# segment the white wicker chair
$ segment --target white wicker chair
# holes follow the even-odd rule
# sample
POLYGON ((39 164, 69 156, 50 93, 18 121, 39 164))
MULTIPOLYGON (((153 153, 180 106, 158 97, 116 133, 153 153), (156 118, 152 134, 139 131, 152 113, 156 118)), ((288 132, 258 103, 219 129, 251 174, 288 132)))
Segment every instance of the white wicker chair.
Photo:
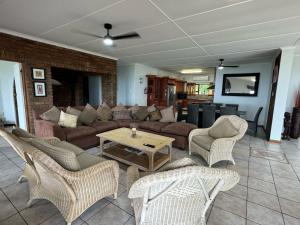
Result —
POLYGON ((207 210, 219 191, 225 191, 230 189, 238 183, 239 179, 238 173, 234 171, 225 169, 219 169, 197 166, 191 159, 185 158, 169 164, 163 169, 158 172, 141 178, 137 167, 132 166, 128 168, 127 172, 128 178, 129 198, 132 199, 132 204, 134 209, 136 224, 139 225, 206 225, 205 214, 207 210))
POLYGON ((195 129, 190 132, 189 137, 189 155, 193 152, 200 154, 207 162, 210 167, 217 162, 224 160, 228 160, 235 164, 232 154, 233 148, 236 142, 242 138, 247 130, 248 126, 247 121, 239 117, 234 115, 228 116, 222 116, 217 119, 213 126, 209 128, 199 129, 195 129), (230 138, 221 138, 213 140, 211 144, 209 149, 202 147, 198 144, 193 141, 193 137, 197 135, 201 135, 206 136, 209 140, 209 130, 214 126, 221 122, 226 118, 229 119, 233 126, 237 129, 239 134, 230 138))
POLYGON ((29 198, 28 205, 29 207, 34 199, 46 199, 52 202, 58 209, 69 225, 87 209, 100 199, 112 195, 116 198, 117 196, 119 169, 117 161, 107 160, 99 163, 80 171, 74 172, 69 171, 60 166, 59 164, 43 152, 15 136, 0 129, 0 134, 26 162, 25 168, 22 176, 27 179, 29 183, 29 198))

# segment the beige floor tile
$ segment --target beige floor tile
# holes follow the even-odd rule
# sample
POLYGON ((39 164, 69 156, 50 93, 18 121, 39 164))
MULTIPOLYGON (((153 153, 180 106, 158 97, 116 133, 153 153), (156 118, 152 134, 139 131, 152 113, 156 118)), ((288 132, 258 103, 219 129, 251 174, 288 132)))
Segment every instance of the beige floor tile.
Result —
POLYGON ((256 204, 255 203, 247 202, 247 219, 253 221, 262 225, 284 225, 282 214, 278 212, 256 204))
POLYGON ((284 217, 285 225, 298 225, 300 224, 300 220, 298 219, 284 214, 283 217, 284 217))
POLYGON ((23 220, 19 214, 15 214, 4 221, 1 222, 0 220, 0 224, 2 225, 26 225, 25 221, 23 220))
POLYGON ((128 213, 132 215, 134 215, 133 208, 132 209, 130 198, 129 200, 127 192, 125 192, 121 194, 117 199, 112 201, 112 203, 122 209, 128 213))
POLYGON ((214 203, 214 206, 216 206, 222 209, 240 216, 245 218, 246 216, 246 200, 223 193, 219 193, 214 203))
POLYGON ((134 217, 130 217, 130 219, 123 225, 136 225, 136 223, 134 217))
POLYGON ((274 182, 273 179, 273 177, 271 173, 258 171, 254 170, 249 170, 249 176, 254 178, 263 180, 264 181, 270 182, 274 182))
POLYGON ((105 207, 109 204, 111 203, 105 199, 100 199, 102 200, 97 201, 95 204, 90 207, 82 214, 81 214, 80 218, 85 221, 86 221, 90 218, 96 214, 105 207))
POLYGON ((27 207, 26 206, 26 205, 29 199, 29 191, 28 182, 25 182, 21 183, 17 183, 8 187, 4 188, 3 189, 4 192, 10 200, 14 206, 15 207, 20 211, 27 207))
POLYGON ((208 220, 207 225, 244 225, 246 224, 246 220, 243 218, 237 215, 233 214, 229 212, 216 207, 213 207, 212 211, 208 220))
POLYGON ((17 211, 10 202, 4 194, 0 191, 0 221, 2 221, 11 216, 17 213, 17 211))
POLYGON ((239 185, 239 184, 235 186, 235 187, 225 193, 235 196, 236 197, 238 197, 244 199, 248 198, 247 197, 247 187, 245 186, 239 185))
MULTIPOLYGON (((61 214, 62 213, 57 213, 40 224, 41 225, 65 225, 66 223, 66 222, 61 214)), ((72 225, 86 225, 86 224, 82 219, 78 218, 76 220, 72 222, 72 225)))
POLYGON ((281 199, 279 199, 282 210, 283 213, 297 218, 300 219, 300 203, 299 203, 292 201, 280 198, 281 199))
POLYGON ((252 188, 253 189, 259 190, 270 194, 277 195, 274 183, 268 182, 258 179, 251 177, 249 177, 248 182, 248 187, 252 188))
POLYGON ((252 189, 249 188, 248 191, 248 201, 261 205, 274 210, 281 212, 280 206, 279 204, 278 197, 267 193, 252 189))

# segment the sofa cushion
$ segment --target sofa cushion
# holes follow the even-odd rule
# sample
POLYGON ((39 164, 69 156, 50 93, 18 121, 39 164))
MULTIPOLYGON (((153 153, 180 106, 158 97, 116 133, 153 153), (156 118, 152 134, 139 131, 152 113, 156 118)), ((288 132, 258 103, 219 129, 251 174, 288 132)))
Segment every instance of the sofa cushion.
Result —
POLYGON ((101 157, 96 156, 89 154, 85 152, 83 152, 83 153, 77 156, 77 159, 79 163, 81 171, 82 170, 92 166, 104 161, 106 160, 101 157))
POLYGON ((131 111, 130 111, 126 109, 118 111, 113 111, 113 120, 130 120, 131 118, 131 111))
POLYGON ((91 126, 91 127, 95 128, 98 133, 99 133, 111 130, 116 129, 118 128, 118 124, 114 121, 97 121, 97 120, 89 126, 91 126))
POLYGON ((42 140, 34 138, 30 140, 30 142, 33 146, 37 148, 49 156, 53 159, 64 168, 71 171, 76 171, 80 170, 80 166, 75 153, 72 151, 66 149, 53 146, 50 144, 42 140))
POLYGON ((134 122, 134 121, 130 119, 131 120, 126 119, 128 120, 124 119, 126 120, 115 120, 116 124, 117 122, 118 127, 121 127, 119 128, 124 127, 130 128, 130 124, 134 122))
POLYGON ((97 117, 98 119, 103 121, 107 121, 112 119, 112 112, 110 108, 105 106, 99 106, 97 110, 97 117))
POLYGON ((161 117, 160 122, 175 122, 175 117, 173 109, 173 106, 171 106, 165 109, 160 110, 160 111, 162 118, 161 117))
POLYGON ((231 122, 226 118, 225 118, 217 124, 213 126, 209 129, 208 134, 214 138, 230 138, 239 134, 238 130, 237 130, 231 122))
POLYGON ((193 124, 180 122, 173 122, 175 123, 171 123, 161 129, 162 132, 167 133, 183 136, 187 137, 191 131, 192 130, 197 128, 197 126, 193 124))
POLYGON ((44 121, 45 120, 57 123, 59 121, 60 115, 60 111, 57 107, 53 106, 52 108, 45 112, 40 115, 40 119, 41 117, 44 121))
POLYGON ((77 125, 78 116, 73 115, 65 113, 62 111, 61 110, 60 118, 58 122, 59 125, 63 127, 66 127, 75 128, 77 125))
POLYGON ((66 110, 66 113, 77 116, 78 118, 80 116, 81 112, 80 110, 73 108, 69 106, 68 106, 66 110))
POLYGON ((23 138, 34 138, 35 136, 31 134, 25 130, 24 130, 20 128, 16 127, 16 128, 12 130, 12 133, 18 137, 23 138))
POLYGON ((95 109, 91 109, 90 107, 85 107, 85 108, 81 113, 79 117, 79 121, 84 124, 87 125, 89 125, 93 123, 97 118, 97 113, 95 109))
POLYGON ((73 152, 77 155, 78 155, 84 152, 84 150, 70 143, 65 141, 61 141, 58 139, 45 139, 44 141, 52 145, 53 146, 69 150, 73 152))
POLYGON ((144 121, 140 123, 139 123, 138 127, 143 129, 150 130, 156 132, 161 132, 162 128, 168 125, 168 123, 161 122, 155 121, 144 121))
POLYGON ((137 112, 133 114, 133 119, 141 121, 143 121, 147 118, 149 114, 146 108, 140 108, 137 112))
POLYGON ((158 121, 162 118, 161 114, 159 110, 155 110, 157 111, 150 112, 149 115, 149 120, 152 121, 158 121))
POLYGON ((92 127, 86 126, 79 126, 75 128, 64 128, 65 133, 66 137, 67 142, 68 141, 72 140, 86 136, 93 135, 97 133, 96 129, 92 127))
POLYGON ((198 145, 199 146, 207 150, 208 152, 210 149, 212 144, 215 139, 208 135, 196 135, 192 137, 192 141, 198 145))

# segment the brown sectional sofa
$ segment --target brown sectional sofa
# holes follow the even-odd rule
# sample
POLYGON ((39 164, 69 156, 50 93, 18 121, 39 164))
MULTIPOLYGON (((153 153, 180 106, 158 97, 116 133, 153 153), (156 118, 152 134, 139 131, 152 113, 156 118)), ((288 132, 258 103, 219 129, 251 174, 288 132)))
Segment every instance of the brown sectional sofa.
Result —
MULTIPOLYGON (((86 149, 100 145, 99 144, 99 139, 96 134, 107 131, 122 127, 130 127, 130 124, 133 123, 137 124, 139 130, 157 134, 174 138, 173 146, 181 149, 185 149, 188 144, 188 136, 191 130, 195 129, 198 127, 192 124, 179 122, 167 123, 156 121, 146 121, 124 120, 101 121, 97 120, 89 126, 82 125, 75 128, 66 128, 62 127, 55 123, 48 121, 42 120, 40 117, 41 114, 49 109, 49 107, 39 107, 33 111, 35 134, 40 137, 47 137, 52 136, 57 137, 62 140, 67 141, 80 147, 86 149)), ((84 106, 75 106, 74 108, 78 109, 82 111, 84 108, 84 106)), ((65 111, 65 108, 60 107, 61 110, 65 111)))

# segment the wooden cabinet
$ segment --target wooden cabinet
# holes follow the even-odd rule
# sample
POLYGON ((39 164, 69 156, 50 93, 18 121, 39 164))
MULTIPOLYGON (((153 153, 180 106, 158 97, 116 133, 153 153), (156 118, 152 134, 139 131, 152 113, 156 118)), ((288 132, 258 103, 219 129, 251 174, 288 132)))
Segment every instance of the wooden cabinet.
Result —
POLYGON ((157 77, 153 75, 147 75, 148 80, 147 95, 147 105, 149 106, 155 104, 155 105, 159 105, 160 95, 161 97, 160 90, 160 81, 159 77, 157 77))

